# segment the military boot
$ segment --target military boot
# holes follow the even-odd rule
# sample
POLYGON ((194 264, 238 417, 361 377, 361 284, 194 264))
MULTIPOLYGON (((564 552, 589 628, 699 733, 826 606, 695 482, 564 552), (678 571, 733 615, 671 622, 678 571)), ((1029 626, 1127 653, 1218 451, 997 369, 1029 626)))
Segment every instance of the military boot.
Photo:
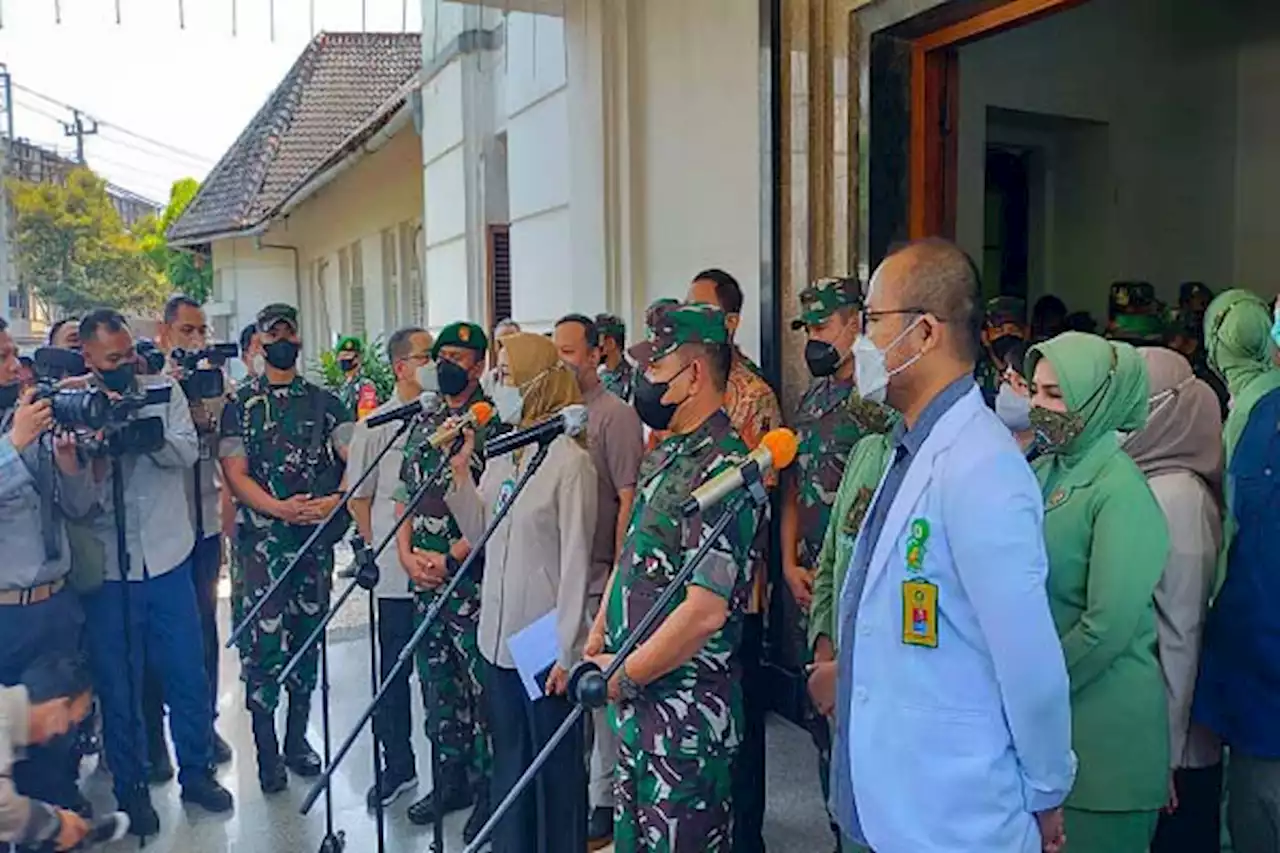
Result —
POLYGON ((252 714, 252 727, 258 762, 258 775, 262 791, 266 794, 274 794, 284 791, 288 784, 287 770, 281 757, 273 712, 254 710, 252 714))
POLYGON ((471 844, 489 819, 491 814, 490 787, 489 780, 483 779, 475 788, 475 805, 464 827, 463 834, 463 840, 465 844, 471 844))
POLYGON ((442 772, 432 791, 409 807, 407 814, 409 821, 417 825, 433 824, 437 808, 441 808, 444 815, 463 810, 473 803, 473 793, 463 770, 451 771, 447 770, 442 772))
POLYGON ((310 697, 298 697, 290 693, 284 749, 284 759, 288 768, 298 775, 305 778, 314 777, 320 774, 322 766, 320 757, 308 743, 306 737, 306 731, 310 713, 310 697))

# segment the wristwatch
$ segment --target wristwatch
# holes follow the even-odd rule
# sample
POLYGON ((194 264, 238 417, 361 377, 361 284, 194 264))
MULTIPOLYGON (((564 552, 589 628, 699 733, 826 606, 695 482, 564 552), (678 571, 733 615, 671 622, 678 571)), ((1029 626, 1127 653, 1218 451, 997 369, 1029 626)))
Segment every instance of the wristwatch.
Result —
POLYGON ((624 700, 629 701, 634 701, 640 697, 642 689, 641 685, 636 682, 628 675, 624 664, 619 670, 618 675, 618 683, 619 697, 624 700))

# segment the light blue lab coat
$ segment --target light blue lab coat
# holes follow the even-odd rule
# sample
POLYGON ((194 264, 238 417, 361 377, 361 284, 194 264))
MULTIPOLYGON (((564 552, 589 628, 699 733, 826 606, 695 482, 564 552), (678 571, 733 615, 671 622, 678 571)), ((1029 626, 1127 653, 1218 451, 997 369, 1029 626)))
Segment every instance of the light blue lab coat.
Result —
POLYGON ((916 453, 874 543, 860 535, 841 595, 836 745, 834 749, 831 792, 833 813, 846 833, 883 853, 1039 853, 1042 844, 1034 813, 1061 805, 1076 775, 1071 736, 1068 680, 1062 650, 1052 622, 1045 587, 1047 564, 1042 530, 1043 506, 1039 486, 1011 435, 973 389, 943 414, 916 453), (907 644, 904 638, 913 618, 903 584, 911 579, 937 586, 936 647, 907 644), (908 544, 922 532, 921 520, 928 525, 921 558, 909 565, 908 544))

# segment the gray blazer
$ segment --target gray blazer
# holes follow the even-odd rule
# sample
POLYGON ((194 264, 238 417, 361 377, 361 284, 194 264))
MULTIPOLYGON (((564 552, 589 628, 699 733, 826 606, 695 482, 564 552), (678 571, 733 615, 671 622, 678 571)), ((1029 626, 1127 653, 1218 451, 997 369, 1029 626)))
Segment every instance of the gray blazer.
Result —
MULTIPOLYGON (((587 597, 591 571, 591 550, 597 515, 597 475, 588 452, 572 439, 561 435, 552 442, 547 456, 496 529, 486 548, 478 634, 480 652, 490 663, 507 669, 515 666, 507 644, 508 638, 554 609, 557 610, 558 664, 566 670, 579 660, 588 630, 587 597)), ((470 478, 454 479, 445 499, 466 539, 476 544, 495 511, 534 455, 532 447, 523 452, 519 469, 512 453, 489 461, 477 491, 470 478)))

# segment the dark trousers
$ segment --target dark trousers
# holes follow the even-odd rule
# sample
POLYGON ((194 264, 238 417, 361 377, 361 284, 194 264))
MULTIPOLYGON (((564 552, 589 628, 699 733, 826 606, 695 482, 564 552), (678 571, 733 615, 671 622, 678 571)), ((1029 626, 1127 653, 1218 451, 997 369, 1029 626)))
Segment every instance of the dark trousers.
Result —
POLYGON ((203 647, 190 558, 170 572, 138 582, 107 581, 99 591, 85 597, 91 666, 103 713, 105 750, 114 778, 117 797, 146 782, 147 756, 142 706, 144 650, 158 673, 164 697, 172 712, 170 723, 182 783, 209 770, 212 762, 212 721, 207 679, 203 667, 203 647))
MULTIPOLYGON (((405 666, 390 684, 374 718, 375 732, 382 745, 385 764, 388 773, 414 773, 416 761, 411 739, 412 734, 410 679, 411 666, 405 666)), ((378 598, 378 619, 379 667, 383 685, 414 630, 415 603, 412 599, 378 598)))
MULTIPOLYGON (((193 580, 204 646, 204 670, 208 683, 212 718, 217 719, 220 645, 217 622, 217 586, 222 556, 222 535, 218 534, 205 538, 196 544, 191 556, 193 580)), ((152 653, 145 653, 145 677, 143 691, 143 711, 147 734, 147 743, 154 748, 162 748, 165 742, 163 729, 165 699, 159 672, 152 653)))
POLYGON ((1208 768, 1184 768, 1175 771, 1175 782, 1178 798, 1178 810, 1172 814, 1161 814, 1150 853, 1217 853, 1221 848, 1221 811, 1224 768, 1220 763, 1208 768))
MULTIPOLYGON (((492 838, 492 853, 557 853, 586 850, 587 819, 587 777, 581 719, 547 760, 535 781, 517 801, 495 829, 492 838)), ((486 686, 493 751, 492 804, 495 809, 573 708, 564 697, 545 697, 531 703, 517 671, 486 664, 486 686)))
MULTIPOLYGON (((0 606, 0 685, 12 686, 20 683, 25 670, 40 656, 50 653, 74 654, 80 651, 84 617, 76 594, 67 588, 39 604, 25 606, 0 606)), ((75 732, 44 745, 27 747, 25 759, 13 767, 13 780, 18 792, 28 797, 68 808, 76 806, 79 800, 77 784, 79 755, 75 750, 75 732)))
POLYGON ((749 613, 744 620, 742 637, 738 652, 738 661, 741 667, 745 724, 742 741, 732 769, 733 833, 733 853, 761 853, 765 849, 762 833, 765 805, 765 713, 768 706, 768 692, 762 658, 764 631, 763 615, 749 613))

